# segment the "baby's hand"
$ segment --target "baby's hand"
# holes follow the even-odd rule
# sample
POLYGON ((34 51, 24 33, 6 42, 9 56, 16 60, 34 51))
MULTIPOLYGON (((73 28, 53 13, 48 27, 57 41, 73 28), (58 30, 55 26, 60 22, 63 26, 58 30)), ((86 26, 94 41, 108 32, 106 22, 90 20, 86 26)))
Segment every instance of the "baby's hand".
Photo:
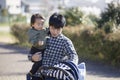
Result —
POLYGON ((42 58, 42 54, 39 53, 41 52, 39 52, 35 53, 32 57, 32 60, 36 62, 41 60, 42 58))
POLYGON ((44 41, 40 41, 38 42, 39 46, 42 46, 44 43, 44 41))

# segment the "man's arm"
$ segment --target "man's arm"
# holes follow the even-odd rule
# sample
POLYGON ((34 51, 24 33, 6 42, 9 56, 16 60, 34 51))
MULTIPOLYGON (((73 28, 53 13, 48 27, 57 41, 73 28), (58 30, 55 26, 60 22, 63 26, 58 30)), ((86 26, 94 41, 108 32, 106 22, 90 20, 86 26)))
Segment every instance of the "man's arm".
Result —
POLYGON ((74 47, 72 41, 68 39, 69 40, 65 41, 64 47, 66 47, 64 49, 66 54, 68 55, 68 60, 69 60, 75 63, 76 64, 78 64, 78 56, 74 47))

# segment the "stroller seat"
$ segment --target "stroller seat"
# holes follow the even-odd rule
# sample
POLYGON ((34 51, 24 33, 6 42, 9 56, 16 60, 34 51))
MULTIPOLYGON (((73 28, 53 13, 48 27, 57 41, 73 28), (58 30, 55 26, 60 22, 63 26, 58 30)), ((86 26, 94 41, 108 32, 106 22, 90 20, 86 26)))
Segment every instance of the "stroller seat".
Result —
MULTIPOLYGON (((48 67, 44 66, 40 67, 36 75, 37 75, 37 77, 45 76, 43 77, 45 78, 37 79, 38 80, 46 80, 46 78, 51 79, 49 78, 54 78, 54 80, 85 80, 86 69, 85 64, 84 62, 79 64, 80 65, 76 65, 72 62, 59 62, 61 63, 54 66, 48 67)), ((33 80, 35 79, 30 79, 33 80)))

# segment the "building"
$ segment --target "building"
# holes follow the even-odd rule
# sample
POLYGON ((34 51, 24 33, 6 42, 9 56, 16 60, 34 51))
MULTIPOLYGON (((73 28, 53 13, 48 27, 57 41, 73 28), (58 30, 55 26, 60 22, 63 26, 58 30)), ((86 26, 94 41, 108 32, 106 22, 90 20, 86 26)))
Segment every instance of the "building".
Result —
MULTIPOLYGON (((1 11, 5 9, 8 10, 9 14, 21 14, 26 16, 28 17, 32 16, 30 15, 34 13, 39 13, 47 17, 49 17, 49 15, 50 15, 54 12, 58 12, 60 11, 59 7, 65 8, 76 7, 80 7, 81 10, 88 14, 91 13, 98 15, 103 11, 104 11, 107 6, 107 2, 108 3, 112 1, 117 1, 115 0, 0 0, 0 13, 1 15, 1 11)), ((29 21, 29 18, 28 19, 29 21)))
POLYGON ((8 10, 8 13, 11 14, 20 14, 21 12, 21 0, 0 0, 0 10, 4 10, 4 9, 8 10))

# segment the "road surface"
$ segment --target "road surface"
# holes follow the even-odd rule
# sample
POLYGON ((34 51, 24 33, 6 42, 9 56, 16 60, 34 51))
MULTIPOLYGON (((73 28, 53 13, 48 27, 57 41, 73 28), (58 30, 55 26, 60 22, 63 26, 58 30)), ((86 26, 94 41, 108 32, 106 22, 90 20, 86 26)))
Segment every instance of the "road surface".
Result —
MULTIPOLYGON (((30 69, 32 65, 32 63, 31 62, 27 60, 27 54, 29 50, 30 49, 25 48, 21 48, 17 46, 9 45, 3 44, 5 43, 0 43, 0 80, 27 80, 24 78, 26 78, 25 76, 26 74, 30 69)), ((105 65, 103 65, 99 63, 87 61, 84 61, 86 64, 87 71, 86 80, 120 80, 120 71, 112 67, 105 65)))

